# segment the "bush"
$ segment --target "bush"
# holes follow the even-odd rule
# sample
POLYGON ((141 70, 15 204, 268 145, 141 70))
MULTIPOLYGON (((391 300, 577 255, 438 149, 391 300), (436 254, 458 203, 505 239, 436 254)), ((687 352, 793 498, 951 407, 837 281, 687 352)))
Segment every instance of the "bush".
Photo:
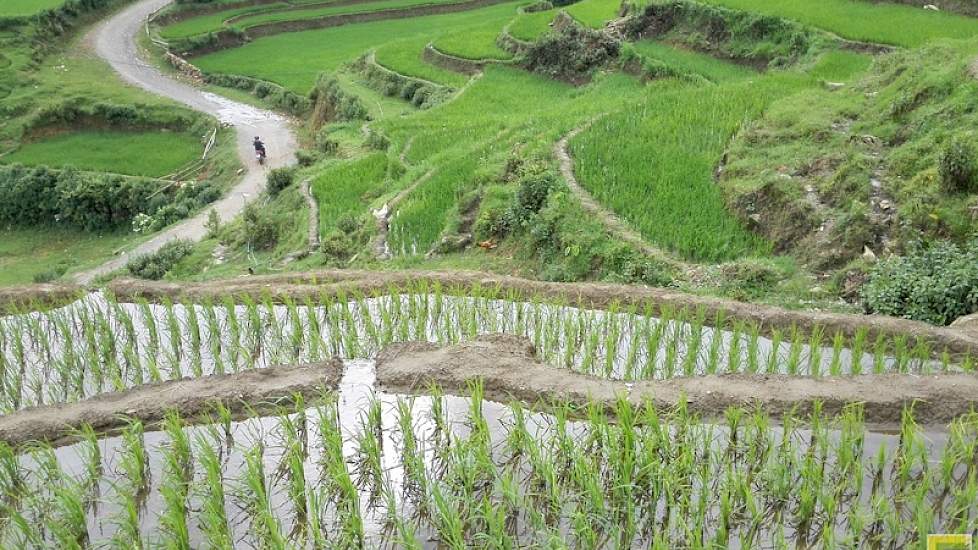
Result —
POLYGON ((978 153, 970 140, 962 136, 955 136, 946 146, 939 159, 939 169, 940 179, 943 189, 948 193, 978 191, 978 153))
POLYGON ((267 178, 267 190, 270 195, 274 196, 292 184, 294 180, 295 171, 291 168, 278 168, 270 171, 267 178))
POLYGON ((353 253, 354 245, 352 241, 347 234, 340 231, 333 231, 322 240, 320 247, 322 253, 330 258, 340 260, 345 260, 351 257, 353 253))
POLYGON ((978 238, 974 238, 964 248, 948 242, 938 242, 928 245, 914 244, 905 256, 889 258, 880 262, 871 269, 867 283, 861 288, 860 297, 866 311, 927 322, 938 325, 947 325, 958 317, 978 311, 978 238))
POLYGON ((266 250, 275 246, 278 241, 278 229, 277 225, 271 217, 260 207, 255 203, 251 203, 245 209, 242 215, 243 229, 242 236, 245 244, 256 250, 266 250))
POLYGON ((136 257, 127 264, 126 269, 133 276, 146 279, 157 280, 161 279, 183 258, 189 255, 192 251, 194 246, 192 242, 184 240, 172 240, 163 245, 157 252, 136 257))
POLYGON ((572 22, 567 24, 557 31, 548 33, 533 44, 522 57, 520 63, 528 70, 554 78, 577 83, 586 81, 594 70, 604 65, 619 55, 620 43, 602 32, 582 27, 572 22))
POLYGON ((45 283, 49 283, 58 279, 64 275, 67 271, 68 265, 62 263, 44 271, 37 273, 33 276, 33 282, 38 284, 45 283))
POLYGON ((348 213, 337 218, 336 223, 337 228, 342 232, 349 235, 357 231, 360 227, 360 223, 356 217, 348 213))
POLYGON ((556 185, 556 178, 552 172, 546 170, 540 166, 533 165, 524 168, 519 180, 519 184, 512 208, 511 219, 518 223, 524 223, 534 214, 540 211, 546 203, 550 193, 556 185))

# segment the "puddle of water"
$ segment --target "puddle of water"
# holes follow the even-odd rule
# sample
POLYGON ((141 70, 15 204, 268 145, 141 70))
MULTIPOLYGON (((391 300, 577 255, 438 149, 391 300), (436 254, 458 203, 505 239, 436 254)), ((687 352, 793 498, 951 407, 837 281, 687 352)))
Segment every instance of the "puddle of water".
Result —
MULTIPOLYGON (((563 412, 538 413, 488 401, 478 401, 481 417, 472 414, 474 400, 460 397, 404 396, 375 390, 372 361, 349 361, 337 394, 338 428, 342 438, 342 462, 338 464, 357 486, 358 513, 367 547, 375 548, 395 542, 384 494, 391 494, 397 515, 412 525, 420 546, 440 549, 435 491, 468 515, 487 498, 491 508, 506 512, 507 532, 522 545, 545 542, 553 534, 568 542, 581 535, 574 515, 599 501, 609 504, 627 488, 636 526, 647 525, 651 533, 636 532, 632 544, 646 548, 653 531, 679 535, 678 514, 695 515, 695 503, 702 497, 708 536, 716 535, 724 478, 733 472, 754 478, 746 483, 762 508, 776 503, 779 489, 785 491, 784 514, 790 519, 807 472, 819 471, 817 488, 848 488, 840 498, 837 531, 845 536, 849 509, 873 510, 874 498, 889 497, 896 480, 893 457, 902 439, 897 435, 870 432, 857 421, 848 436, 835 429, 814 446, 811 430, 791 428, 792 449, 779 453, 786 430, 744 418, 737 432, 740 443, 731 447, 731 431, 727 426, 689 422, 672 425, 666 416, 660 430, 645 424, 627 430, 635 447, 626 446, 622 429, 612 424, 569 418, 563 412), (374 441, 379 450, 381 480, 376 484, 364 464, 363 441, 374 441), (689 488, 688 508, 674 502, 667 520, 665 493, 681 489, 661 485, 671 479, 689 488), (618 486, 615 470, 627 459, 635 462, 633 486, 618 486), (874 494, 874 458, 885 448, 886 475, 874 494), (854 471, 838 472, 845 451, 862 458, 854 471), (574 470, 591 475, 600 493, 588 493, 574 470), (401 419, 410 410, 411 438, 406 438, 401 419), (545 517, 552 502, 560 503, 552 518, 545 517), (375 423, 368 422, 372 407, 380 407, 375 423), (749 454, 762 448, 770 450, 763 457, 749 454), (489 464, 479 462, 480 455, 491 459, 489 464), (817 467, 805 470, 807 460, 817 467)), ((203 441, 219 455, 228 524, 238 547, 260 547, 254 518, 245 505, 254 494, 245 483, 248 454, 260 448, 269 509, 283 534, 294 532, 297 508, 288 493, 289 479, 283 467, 288 430, 306 427, 291 434, 308 448, 303 461, 306 491, 322 496, 317 512, 325 531, 333 536, 344 527, 343 506, 329 497, 338 470, 329 470, 324 434, 332 433, 319 412, 327 409, 314 406, 299 414, 253 418, 230 424, 230 438, 218 424, 184 427, 198 457, 203 441)), ((100 439, 98 498, 84 513, 89 540, 95 547, 120 535, 123 496, 133 494, 122 466, 123 437, 100 439)), ((65 474, 81 480, 89 471, 81 443, 51 450, 61 472, 53 472, 30 454, 19 457, 36 502, 19 510, 27 522, 50 542, 52 533, 40 529, 60 513, 57 504, 46 500, 65 474)), ((147 432, 142 440, 148 452, 148 485, 138 513, 139 530, 144 543, 162 543, 161 518, 167 505, 160 488, 168 481, 165 460, 170 444, 166 432, 147 432)), ((188 498, 191 547, 202 547, 206 542, 201 511, 207 488, 205 471, 196 465, 188 498)), ((944 432, 919 432, 916 441, 925 459, 910 469, 915 478, 927 467, 935 469, 949 438, 944 432)), ((19 543, 14 523, 0 521, 0 542, 6 549, 19 543)), ((761 525, 756 543, 776 540, 775 521, 761 525)), ((739 548, 750 523, 741 521, 727 546, 739 548)), ((941 519, 952 505, 950 497, 933 503, 941 519)), ((787 538, 794 537, 795 524, 786 520, 787 538)), ((469 528, 488 532, 489 526, 477 522, 469 528)), ((311 547, 311 542, 295 539, 295 547, 311 547)), ((623 519, 613 514, 605 520, 620 523, 623 519)), ((959 462, 954 469, 959 473, 968 465, 959 462)), ((609 541, 600 547, 619 547, 609 541)))

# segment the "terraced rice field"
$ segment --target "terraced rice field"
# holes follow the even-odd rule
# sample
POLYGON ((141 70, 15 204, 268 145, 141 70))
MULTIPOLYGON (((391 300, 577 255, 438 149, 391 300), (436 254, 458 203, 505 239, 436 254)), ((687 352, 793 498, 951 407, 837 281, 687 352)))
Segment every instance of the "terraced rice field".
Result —
POLYGON ((870 2, 846 0, 826 0, 819 3, 819 8, 814 10, 811 3, 805 0, 705 0, 709 3, 731 8, 793 19, 809 25, 825 29, 847 39, 911 47, 916 47, 933 40, 945 38, 969 38, 978 36, 978 20, 968 17, 945 12, 925 10, 919 7, 881 2, 870 2))
MULTIPOLYGON (((275 82, 303 95, 311 88, 320 72, 334 72, 346 63, 353 61, 370 50, 398 40, 416 39, 418 44, 430 38, 431 29, 463 29, 484 23, 487 19, 500 21, 500 27, 511 17, 517 3, 511 3, 460 13, 373 22, 326 29, 283 34, 261 38, 241 47, 216 52, 195 58, 194 63, 206 71, 228 74, 239 74, 261 78, 275 82), (289 54, 301 50, 302 56, 289 54)), ((421 48, 417 52, 419 65, 421 48)))
POLYGON ((731 331, 711 329, 724 323, 695 311, 598 310, 536 299, 522 302, 489 288, 457 295, 441 287, 418 284, 409 292, 296 299, 277 305, 269 299, 208 299, 200 303, 119 303, 96 294, 64 308, 0 319, 1 362, 7 374, 0 401, 7 413, 31 406, 69 402, 150 382, 270 369, 269 365, 342 357, 341 376, 240 417, 241 403, 213 403, 196 416, 169 409, 153 424, 134 416, 113 418, 120 431, 105 435, 85 425, 60 448, 46 441, 18 449, 0 442, 1 488, 12 521, 0 525, 4 545, 54 544, 83 538, 93 544, 211 546, 238 540, 273 548, 319 544, 348 548, 389 544, 420 549, 434 546, 494 548, 494 543, 599 547, 611 542, 666 548, 677 538, 701 538, 717 545, 767 545, 783 549, 802 542, 825 549, 868 539, 882 545, 916 545, 928 532, 970 530, 974 525, 976 422, 968 413, 944 427, 923 427, 908 408, 892 431, 873 431, 858 403, 831 414, 816 408, 778 418, 744 407, 730 407, 718 418, 702 416, 683 403, 669 409, 619 396, 606 403, 552 396, 535 402, 493 400, 489 383, 473 379, 461 389, 426 386, 407 394, 392 381, 390 359, 374 360, 379 350, 396 341, 427 340, 444 345, 498 332, 525 336, 549 364, 603 378, 631 380, 729 372, 831 375, 860 372, 933 373, 975 367, 932 360, 933 350, 900 338, 793 333, 759 337, 760 326, 737 322, 731 331))
POLYGON ((48 9, 56 8, 64 4, 65 0, 5 0, 0 7, 0 17, 8 16, 13 17, 20 17, 33 15, 43 10, 48 9))
POLYGON ((7 164, 20 163, 31 166, 42 165, 60 168, 69 166, 82 170, 114 173, 139 176, 160 177, 170 174, 200 157, 203 147, 200 138, 180 132, 74 131, 27 144, 10 154, 3 157, 0 161, 7 164))

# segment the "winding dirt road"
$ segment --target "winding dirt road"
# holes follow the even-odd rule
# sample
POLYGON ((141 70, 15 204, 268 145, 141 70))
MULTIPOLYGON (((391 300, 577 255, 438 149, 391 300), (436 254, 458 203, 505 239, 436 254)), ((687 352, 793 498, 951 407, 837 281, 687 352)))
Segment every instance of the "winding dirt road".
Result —
MULTIPOLYGON (((108 62, 124 81, 155 94, 173 99, 193 109, 212 116, 236 129, 239 156, 246 168, 246 174, 224 197, 212 205, 223 221, 229 220, 241 212, 247 203, 256 198, 264 187, 267 170, 293 163, 297 142, 287 119, 277 114, 240 103, 201 90, 166 75, 144 59, 137 44, 138 34, 143 32, 146 18, 174 0, 142 0, 128 7, 97 26, 87 36, 85 42, 101 58, 108 62), (261 136, 270 151, 265 168, 255 162, 251 141, 255 135, 261 136)), ((75 274, 75 280, 83 284, 90 283, 96 277, 122 268, 132 257, 156 251, 165 243, 175 239, 199 240, 206 234, 205 224, 210 207, 196 216, 169 227, 147 241, 93 269, 75 274)))

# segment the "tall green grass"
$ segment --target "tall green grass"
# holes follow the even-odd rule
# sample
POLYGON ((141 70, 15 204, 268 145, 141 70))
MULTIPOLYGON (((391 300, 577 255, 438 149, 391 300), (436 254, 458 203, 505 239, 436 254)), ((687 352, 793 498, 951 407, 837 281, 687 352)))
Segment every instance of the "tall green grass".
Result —
POLYGON ((470 78, 466 75, 444 69, 430 64, 422 60, 422 52, 425 46, 429 43, 430 39, 424 36, 388 43, 377 49, 375 55, 376 62, 386 68, 406 76, 417 78, 455 88, 463 86, 470 78))
POLYGON ((649 40, 644 40, 633 43, 634 49, 641 55, 661 62, 681 73, 700 75, 714 82, 719 82, 759 76, 757 72, 747 67, 719 59, 709 55, 696 52, 677 46, 649 40))
POLYGON ((815 3, 810 0, 705 0, 706 2, 731 8, 787 18, 827 30, 848 39, 910 47, 919 46, 927 42, 942 38, 968 38, 978 35, 978 19, 941 11, 924 10, 915 6, 857 0, 821 0, 815 3))
POLYGON ((512 58, 512 54, 502 49, 497 45, 496 40, 502 28, 496 21, 484 28, 475 29, 447 35, 437 38, 434 42, 434 46, 442 52, 459 57, 476 60, 490 59, 495 60, 507 60, 512 58))
POLYGON ((526 41, 534 41, 550 29, 550 25, 556 15, 556 10, 547 10, 545 11, 531 12, 519 14, 513 21, 509 28, 509 33, 515 38, 526 41))
POLYGON ((621 6, 621 0, 583 0, 573 3, 564 8, 566 12, 578 21, 592 28, 599 28, 604 27, 606 23, 616 17, 621 6))
POLYGON ((347 161, 340 161, 322 171, 312 183, 312 190, 319 206, 320 233, 325 235, 335 229, 337 221, 344 216, 359 216, 367 210, 367 205, 363 195, 369 191, 381 193, 388 175, 388 159, 384 153, 372 153, 359 158, 347 161))
POLYGON ((27 165, 45 165, 58 168, 70 166, 83 170, 141 176, 158 177, 173 173, 193 160, 200 158, 203 147, 201 139, 183 132, 154 131, 138 132, 96 130, 77 130, 22 145, 18 150, 0 159, 4 164, 21 163, 27 165))
POLYGON ((731 137, 744 124, 761 113, 772 100, 803 88, 804 80, 792 74, 761 77, 753 81, 737 82, 717 87, 700 87, 667 81, 651 86, 646 98, 631 108, 599 120, 571 142, 575 172, 583 186, 651 241, 693 260, 716 261, 770 252, 770 245, 744 228, 727 210, 720 190, 713 181, 713 171, 731 137))
POLYGON ((0 7, 0 16, 20 17, 34 15, 45 9, 50 9, 59 7, 65 3, 65 0, 4 0, 0 7))

